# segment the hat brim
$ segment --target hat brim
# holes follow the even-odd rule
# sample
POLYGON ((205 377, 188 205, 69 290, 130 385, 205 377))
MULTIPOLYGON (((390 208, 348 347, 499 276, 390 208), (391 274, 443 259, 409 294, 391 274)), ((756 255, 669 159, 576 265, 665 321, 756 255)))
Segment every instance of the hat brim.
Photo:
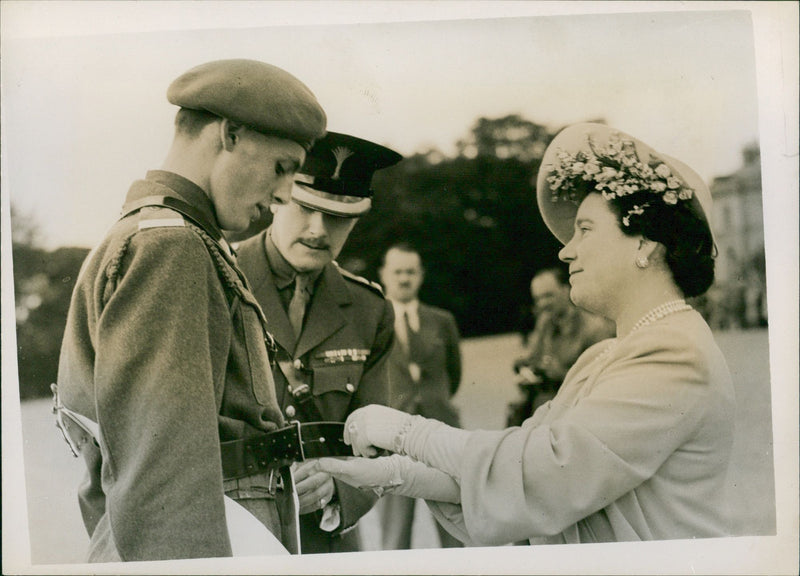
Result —
POLYGON ((544 222, 553 235, 563 244, 567 244, 574 234, 574 221, 580 201, 574 202, 561 199, 554 200, 553 191, 548 181, 558 160, 558 152, 563 151, 573 154, 581 150, 588 151, 587 137, 589 136, 601 146, 605 145, 613 133, 623 138, 633 141, 639 160, 657 159, 667 165, 673 173, 680 177, 686 185, 694 190, 691 200, 698 214, 705 220, 706 224, 713 233, 710 221, 711 207, 711 195, 708 187, 700 176, 686 164, 671 157, 657 152, 645 143, 621 131, 602 124, 581 123, 569 126, 557 134, 545 151, 537 178, 537 203, 544 222))
POLYGON ((291 197, 293 201, 302 206, 339 217, 350 218, 361 216, 371 210, 371 198, 338 196, 319 192, 300 183, 295 181, 292 191, 291 197))

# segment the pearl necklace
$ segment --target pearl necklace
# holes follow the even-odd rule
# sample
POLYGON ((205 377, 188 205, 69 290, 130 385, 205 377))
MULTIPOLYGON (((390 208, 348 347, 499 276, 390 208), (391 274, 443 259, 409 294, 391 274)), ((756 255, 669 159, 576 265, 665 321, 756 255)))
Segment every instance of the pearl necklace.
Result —
POLYGON ((686 303, 684 299, 676 299, 678 300, 669 301, 658 306, 652 309, 637 321, 628 333, 622 337, 614 338, 604 350, 592 360, 593 365, 609 354, 616 346, 620 340, 630 335, 638 330, 663 318, 671 314, 683 311, 691 310, 692 306, 686 303))
POLYGON ((655 322, 668 315, 679 312, 692 309, 691 305, 687 304, 684 299, 676 299, 662 304, 652 309, 635 324, 628 334, 630 334, 643 327, 655 322))

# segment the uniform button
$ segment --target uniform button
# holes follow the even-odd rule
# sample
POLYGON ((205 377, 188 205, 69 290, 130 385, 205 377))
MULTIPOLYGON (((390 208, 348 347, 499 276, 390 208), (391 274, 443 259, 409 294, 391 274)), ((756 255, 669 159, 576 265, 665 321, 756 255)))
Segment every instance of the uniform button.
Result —
POLYGON ((355 389, 355 388, 352 383, 347 383, 345 387, 348 392, 353 393, 355 389))
POLYGON ((293 363, 293 367, 297 370, 301 370, 303 368, 303 364, 301 360, 300 359, 296 359, 293 363))
POLYGON ((285 412, 288 417, 294 417, 296 413, 294 406, 290 405, 286 407, 285 412))

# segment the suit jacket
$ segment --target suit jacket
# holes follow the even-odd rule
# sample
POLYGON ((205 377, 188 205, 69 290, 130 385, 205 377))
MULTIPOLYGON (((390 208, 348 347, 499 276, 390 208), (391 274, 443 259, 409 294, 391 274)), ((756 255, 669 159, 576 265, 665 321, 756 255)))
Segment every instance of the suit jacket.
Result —
MULTIPOLYGON (((270 431, 284 423, 275 395, 261 313, 232 259, 209 233, 169 208, 144 208, 121 218, 83 264, 71 301, 61 351, 58 378, 59 395, 65 406, 98 424, 97 444, 88 441, 81 451, 87 465, 87 478, 80 490, 81 512, 90 537, 89 561, 144 560, 231 556, 231 548, 225 516, 220 442, 270 431)), ((153 195, 173 197, 190 204, 212 227, 216 221, 212 204, 201 188, 174 174, 154 170, 132 185, 126 200, 129 204, 153 195)))
MULTIPOLYGON (((388 353, 394 340, 394 314, 391 304, 384 298, 380 287, 346 272, 333 263, 326 266, 320 274, 305 316, 302 332, 297 340, 279 296, 266 252, 265 231, 241 243, 238 249, 238 262, 248 278, 253 291, 269 322, 269 329, 277 343, 275 378, 278 401, 287 418, 303 421, 325 420, 343 422, 355 408, 371 404, 389 404, 389 384, 387 370, 388 353), (306 402, 289 392, 289 385, 296 389, 304 384, 310 388, 310 394, 306 402)), ((373 494, 335 480, 340 510, 341 524, 332 534, 318 529, 321 513, 317 512, 301 517, 303 552, 326 552, 356 550, 356 542, 342 543, 336 538, 353 525, 370 509, 378 498, 373 494)))
POLYGON ((403 411, 439 420, 454 426, 459 426, 459 418, 457 410, 450 400, 459 387, 461 376, 461 357, 459 345, 459 334, 456 322, 452 314, 445 310, 419 302, 418 310, 420 324, 418 335, 420 357, 413 360, 421 369, 420 381, 415 383, 409 370, 410 359, 398 340, 393 347, 389 359, 389 375, 392 386, 392 406, 403 411))
MULTIPOLYGON (((463 457, 447 456, 459 465, 462 505, 431 503, 435 514, 447 529, 465 541, 479 545, 497 545, 528 538, 533 544, 653 540, 728 536, 732 533, 731 504, 724 490, 734 434, 735 402, 730 372, 707 324, 695 310, 670 315, 623 338, 609 350, 607 340, 588 349, 571 369, 556 397, 518 427, 499 431, 470 431, 463 457)), ((453 445, 444 429, 431 438, 430 454, 446 452, 444 444, 453 445)), ((410 454, 432 465, 437 465, 423 454, 410 454)))

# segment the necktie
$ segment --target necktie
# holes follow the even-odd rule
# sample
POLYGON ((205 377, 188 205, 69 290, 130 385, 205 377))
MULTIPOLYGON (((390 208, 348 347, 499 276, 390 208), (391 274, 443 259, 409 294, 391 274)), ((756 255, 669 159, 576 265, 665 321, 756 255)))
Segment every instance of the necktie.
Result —
POLYGON ((414 382, 419 382, 421 375, 421 369, 419 364, 420 358, 421 345, 418 333, 414 331, 410 324, 408 312, 404 312, 404 326, 406 334, 406 349, 409 360, 409 372, 414 382))
POLYGON ((404 311, 403 318, 404 322, 405 338, 405 345, 410 357, 414 360, 413 347, 412 342, 414 338, 414 332, 410 324, 410 321, 408 311, 404 311))
POLYGON ((308 289, 308 276, 298 274, 295 279, 295 289, 289 304, 288 312, 289 320, 298 339, 301 332, 303 323, 303 319, 306 311, 306 307, 310 299, 310 295, 308 289))

